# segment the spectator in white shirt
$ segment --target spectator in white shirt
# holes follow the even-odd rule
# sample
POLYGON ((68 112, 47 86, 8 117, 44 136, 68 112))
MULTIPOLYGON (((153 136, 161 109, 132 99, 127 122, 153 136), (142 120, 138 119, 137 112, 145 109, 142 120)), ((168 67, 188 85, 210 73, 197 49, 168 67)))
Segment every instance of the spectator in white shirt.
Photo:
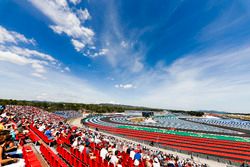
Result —
POLYGON ((130 156, 132 159, 133 161, 134 159, 135 153, 133 147, 132 150, 130 152, 130 156))
POLYGON ((81 138, 79 137, 77 138, 76 138, 72 145, 73 148, 76 149, 78 147, 81 140, 81 138))
POLYGON ((160 165, 159 161, 157 157, 155 157, 153 161, 153 167, 160 167, 160 165))
POLYGON ((114 164, 115 167, 116 165, 117 164, 119 159, 118 159, 116 155, 112 155, 110 161, 109 162, 114 164))
POLYGON ((107 154, 108 153, 107 148, 103 147, 100 152, 100 156, 102 159, 103 160, 104 160, 107 154))
POLYGON ((46 129, 45 125, 43 124, 44 125, 40 126, 38 130, 42 132, 46 129))
POLYGON ((79 147, 79 151, 82 153, 84 149, 85 148, 83 144, 80 144, 79 147))

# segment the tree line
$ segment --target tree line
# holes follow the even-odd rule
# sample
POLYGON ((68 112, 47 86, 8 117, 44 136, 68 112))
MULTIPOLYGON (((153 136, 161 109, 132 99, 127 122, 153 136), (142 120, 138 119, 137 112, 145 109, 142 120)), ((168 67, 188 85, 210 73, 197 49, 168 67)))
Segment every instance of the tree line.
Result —
POLYGON ((32 106, 41 108, 50 112, 58 111, 63 110, 61 111, 68 110, 83 110, 91 112, 100 113, 122 112, 123 112, 127 110, 132 110, 155 111, 163 111, 160 109, 156 109, 152 108, 127 106, 123 105, 103 104, 93 104, 73 103, 57 102, 37 101, 15 100, 11 99, 10 99, 0 99, 0 105, 15 105, 32 106))
POLYGON ((200 117, 204 115, 204 112, 198 111, 191 111, 177 110, 167 110, 173 113, 177 113, 186 114, 193 116, 197 116, 200 117))
MULTIPOLYGON (((39 101, 30 101, 22 100, 4 99, 0 99, 0 105, 16 105, 31 106, 38 107, 50 112, 58 111, 73 110, 77 111, 80 110, 84 110, 88 112, 101 113, 106 113, 119 112, 121 113, 127 110, 148 111, 156 111, 160 112, 164 110, 162 109, 152 108, 122 105, 110 104, 94 104, 74 103, 57 102, 39 101)), ((194 116, 203 116, 205 112, 195 111, 174 110, 171 110, 167 109, 167 111, 169 111, 173 113, 180 113, 189 115, 194 116)))

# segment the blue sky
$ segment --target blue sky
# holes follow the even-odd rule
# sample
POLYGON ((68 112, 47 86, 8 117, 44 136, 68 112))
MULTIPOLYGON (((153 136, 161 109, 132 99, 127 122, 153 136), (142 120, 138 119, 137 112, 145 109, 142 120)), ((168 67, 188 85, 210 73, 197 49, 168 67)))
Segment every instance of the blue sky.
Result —
POLYGON ((0 97, 4 98, 92 103, 99 103, 106 102, 164 108, 194 110, 206 109, 211 110, 220 110, 232 112, 249 112, 250 102, 250 2, 243 0, 228 0, 214 1, 206 0, 196 1, 192 0, 170 1, 161 0, 157 1, 151 0, 138 1, 130 0, 30 0, 0 0, 0 97))

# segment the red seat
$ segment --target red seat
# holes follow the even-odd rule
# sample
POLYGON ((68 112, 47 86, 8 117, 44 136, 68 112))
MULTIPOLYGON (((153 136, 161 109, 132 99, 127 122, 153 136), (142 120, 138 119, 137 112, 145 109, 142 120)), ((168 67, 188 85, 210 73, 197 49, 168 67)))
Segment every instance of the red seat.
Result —
POLYGON ((54 140, 49 140, 47 136, 43 133, 39 131, 36 127, 32 126, 34 125, 32 123, 29 127, 32 132, 33 130, 34 134, 35 132, 37 136, 38 135, 45 143, 50 145, 53 141, 54 140))
POLYGON ((24 146, 22 150, 23 154, 23 157, 25 161, 25 163, 27 167, 41 167, 40 162, 37 158, 32 149, 30 146, 24 146))
MULTIPOLYGON (((40 150, 41 152, 44 157, 48 162, 51 165, 49 166, 58 167, 67 167, 67 164, 60 159, 50 148, 45 146, 42 144, 41 143, 40 150)), ((63 149, 59 148, 61 146, 57 146, 59 147, 56 149, 60 151, 57 153, 62 152, 62 150, 63 149)))

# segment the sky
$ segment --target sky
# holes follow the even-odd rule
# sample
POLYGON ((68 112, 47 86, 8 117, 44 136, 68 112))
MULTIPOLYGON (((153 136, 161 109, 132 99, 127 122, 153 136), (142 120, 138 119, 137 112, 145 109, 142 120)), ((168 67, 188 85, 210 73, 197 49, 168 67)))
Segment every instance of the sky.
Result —
POLYGON ((173 1, 159 0, 146 0, 140 1, 126 0, 0 0, 0 98, 66 102, 91 103, 112 103, 171 109, 198 110, 213 110, 250 113, 250 2, 245 0, 202 0, 198 1, 192 0, 177 0, 173 1))

